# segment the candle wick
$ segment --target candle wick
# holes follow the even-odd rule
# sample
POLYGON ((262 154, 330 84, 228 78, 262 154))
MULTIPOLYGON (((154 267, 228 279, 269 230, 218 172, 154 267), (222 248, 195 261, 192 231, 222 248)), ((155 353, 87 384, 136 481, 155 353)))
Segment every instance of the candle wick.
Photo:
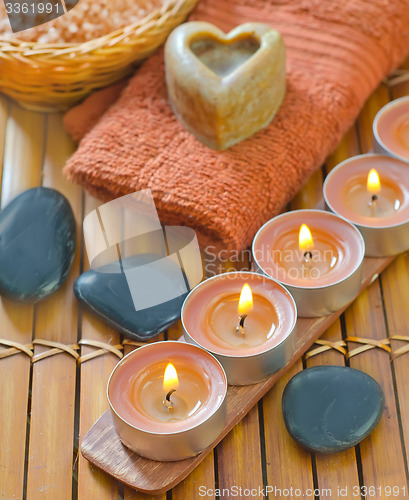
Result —
POLYGON ((308 250, 304 254, 304 258, 306 263, 310 260, 311 260, 313 256, 312 257, 312 252, 308 250))
POLYGON ((176 391, 175 389, 171 389, 166 395, 164 402, 165 407, 169 410, 173 408, 173 402, 170 400, 170 396, 176 391))
POLYGON ((374 203, 378 200, 378 196, 375 194, 373 194, 369 203, 369 205, 371 212, 371 216, 374 217, 375 215, 375 211, 376 203, 374 203))
POLYGON ((311 264, 313 256, 311 251, 309 250, 308 250, 303 253, 304 258, 304 262, 305 268, 303 265, 303 274, 305 278, 310 278, 311 264), (305 275, 306 273, 306 277, 305 275))
POLYGON ((238 325, 236 327, 236 331, 235 329, 236 334, 240 335, 245 336, 246 333, 244 327, 244 322, 247 317, 247 314, 241 314, 240 317, 238 325))

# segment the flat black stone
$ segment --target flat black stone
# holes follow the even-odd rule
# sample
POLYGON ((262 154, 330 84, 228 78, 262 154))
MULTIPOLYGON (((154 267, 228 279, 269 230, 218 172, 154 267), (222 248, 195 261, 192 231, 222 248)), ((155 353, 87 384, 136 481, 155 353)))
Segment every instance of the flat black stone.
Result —
POLYGON ((290 435, 300 444, 309 450, 324 453, 335 453, 352 447, 364 439, 375 427, 381 418, 384 408, 384 396, 381 388, 375 380, 365 373, 348 367, 330 366, 319 366, 304 370, 292 378, 285 388, 282 399, 282 407, 285 424, 290 435))
MULTIPOLYGON (((74 291, 77 298, 91 311, 103 321, 128 337, 138 340, 147 340, 162 332, 178 320, 181 314, 181 307, 188 293, 184 293, 178 297, 156 306, 136 311, 125 275, 118 271, 118 262, 90 270, 82 274, 75 282, 74 291)), ((153 261, 152 255, 146 254, 126 258, 122 261, 129 267, 145 264, 153 261)), ((171 280, 171 271, 169 275, 171 280)))
POLYGON ((49 188, 38 187, 25 191, 12 200, 0 213, 0 295, 12 300, 33 303, 40 301, 60 288, 68 276, 74 258, 76 243, 76 231, 74 215, 66 198, 59 192, 49 188))

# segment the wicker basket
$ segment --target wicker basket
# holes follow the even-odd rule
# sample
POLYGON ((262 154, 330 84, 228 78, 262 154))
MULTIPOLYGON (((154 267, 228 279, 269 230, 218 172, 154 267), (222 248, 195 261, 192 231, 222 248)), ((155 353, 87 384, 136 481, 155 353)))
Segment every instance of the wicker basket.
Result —
POLYGON ((163 43, 171 30, 181 23, 199 0, 165 0, 162 7, 152 12, 145 18, 133 24, 96 39, 82 43, 68 44, 41 44, 16 40, 10 41, 0 37, 0 91, 14 99, 27 108, 45 111, 65 110, 94 90, 108 85, 120 79, 130 72, 134 64, 148 56, 163 43))

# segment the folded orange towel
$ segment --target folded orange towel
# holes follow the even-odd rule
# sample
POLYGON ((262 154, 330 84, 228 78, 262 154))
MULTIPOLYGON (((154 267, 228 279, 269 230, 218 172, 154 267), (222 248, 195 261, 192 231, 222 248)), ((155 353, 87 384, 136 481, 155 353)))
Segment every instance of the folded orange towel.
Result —
MULTIPOLYGON (((217 152, 207 148, 186 131, 174 116, 167 102, 162 51, 151 57, 136 73, 118 100, 87 135, 65 167, 65 172, 70 179, 81 184, 97 197, 106 200, 144 188, 151 188, 162 224, 182 224, 195 228, 202 244, 212 244, 230 249, 242 249, 249 245, 257 229, 285 206, 313 171, 336 146, 342 135, 353 122, 365 100, 385 75, 402 61, 409 49, 409 2, 405 0, 342 0, 234 0, 202 0, 190 19, 209 21, 226 31, 249 20, 269 23, 282 34, 287 47, 287 93, 283 105, 271 125, 250 138, 225 151, 217 152)), ((85 120, 81 109, 71 112, 71 122, 85 120)))

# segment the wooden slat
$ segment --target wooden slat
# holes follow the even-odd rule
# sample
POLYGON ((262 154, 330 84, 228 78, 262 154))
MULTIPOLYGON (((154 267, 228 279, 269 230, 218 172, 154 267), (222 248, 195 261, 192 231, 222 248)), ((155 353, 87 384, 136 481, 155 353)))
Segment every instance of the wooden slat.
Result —
MULTIPOLYGON (((408 322, 409 312, 407 305, 409 297, 409 251, 398 257, 389 270, 382 275, 383 295, 388 328, 388 332, 390 337, 397 335, 409 336, 408 322)), ((393 360, 393 366, 396 383, 396 392, 398 397, 402 432, 402 435, 405 447, 406 462, 409 463, 409 417, 407 409, 409 408, 409 394, 407 387, 409 376, 408 354, 405 354, 393 360)), ((407 81, 390 88, 391 97, 394 99, 404 96, 409 95, 409 82, 407 81)), ((406 346, 407 342, 392 340, 391 344, 393 351, 406 346)), ((409 69, 409 58, 406 65, 406 69, 409 69)))
POLYGON ((305 185, 297 194, 294 198, 290 205, 291 210, 311 208, 315 208, 322 199, 322 193, 323 177, 322 170, 318 169, 317 171, 313 173, 305 185))
MULTIPOLYGON (((81 364, 80 401, 80 434, 79 439, 80 443, 91 426, 108 407, 106 395, 106 389, 108 378, 119 359, 110 352, 104 355, 81 364)), ((107 500, 118 496, 118 483, 114 480, 89 464, 80 454, 79 458, 78 489, 78 499, 91 500, 107 500)), ((86 311, 82 310, 81 338, 101 341, 115 345, 119 343, 119 334, 86 311)), ((84 217, 102 203, 86 194, 85 201, 84 217)), ((81 356, 96 350, 84 345, 81 349, 81 356)), ((84 271, 89 268, 85 248, 83 248, 84 262, 84 271)))
POLYGON ((231 491, 234 485, 250 489, 258 489, 263 484, 259 432, 259 424, 258 409, 256 405, 230 432, 217 447, 218 466, 219 476, 219 487, 221 490, 226 489, 231 491))
MULTIPOLYGON (((352 448, 343 452, 329 455, 320 454, 316 454, 316 460, 317 480, 320 489, 330 489, 334 494, 337 490, 338 486, 342 488, 346 486, 359 485, 358 466, 356 459, 355 449, 352 448)), ((344 355, 333 349, 307 359, 306 364, 307 368, 315 366, 328 365, 345 366, 345 360, 344 355)), ((339 320, 333 326, 329 328, 325 334, 319 338, 332 342, 336 342, 342 340, 342 334, 339 320)), ((315 348, 319 346, 312 346, 315 348)))
MULTIPOLYGON (((30 358, 24 354, 17 354, 8 358, 0 359, 0 368, 2 380, 0 386, 0 482, 1 486, 0 498, 7 500, 13 498, 22 498, 23 492, 25 449, 28 403, 30 368, 30 358)), ((1 337, 24 344, 30 344, 32 336, 33 310, 32 306, 13 304, 1 300, 0 307, 1 337)))
MULTIPOLYGON (((23 498, 24 468, 30 369, 31 361, 24 353, 0 360, 0 367, 2 379, 0 386, 0 482, 1 486, 0 499, 23 498)), ((31 155, 21 157, 21 151, 27 142, 27 138, 38 126, 41 132, 43 125, 43 118, 33 114, 23 116, 17 106, 12 106, 10 116, 6 126, 9 105, 3 97, 0 102, 0 132, 6 133, 7 144, 2 155, 3 174, 2 193, 2 208, 14 196, 25 189, 38 185, 41 179, 42 143, 36 148, 31 148, 31 155), (13 193, 8 193, 11 186, 13 193)), ((1 330, 0 337, 24 344, 30 344, 32 339, 33 317, 33 306, 13 303, 0 299, 0 318, 1 330)), ((0 143, 3 146, 3 137, 0 143)))
MULTIPOLYGON (((106 395, 106 387, 109 376, 118 360, 114 355, 110 353, 86 362, 81 365, 80 408, 80 426, 79 439, 80 443, 90 427, 108 407, 106 395)), ((115 498, 118 493, 118 483, 107 475, 95 468, 79 454, 78 499, 101 500, 115 498)), ((114 344, 118 343, 119 335, 101 322, 84 311, 82 317, 82 338, 97 340, 114 344)), ((83 346, 81 350, 82 355, 93 352, 93 348, 83 346)))
POLYGON ((343 137, 340 143, 334 153, 329 156, 326 160, 325 164, 326 168, 327 174, 341 162, 348 158, 360 154, 359 143, 359 139, 357 133, 357 128, 355 123, 347 132, 343 137))
POLYGON ((357 125, 359 136, 360 152, 364 153, 373 152, 374 142, 372 127, 373 121, 377 113, 383 106, 389 102, 389 94, 388 89, 385 85, 381 84, 371 96, 367 100, 357 120, 357 125))
MULTIPOLYGON (((373 486, 383 487, 390 486, 404 486, 406 482, 406 476, 404 460, 400 438, 400 433, 389 354, 379 349, 374 349, 357 355, 350 359, 350 366, 365 372, 377 380, 383 390, 385 397, 385 411, 377 427, 360 445, 364 485, 368 487, 373 486)), ((362 293, 345 314, 347 335, 381 340, 387 337, 384 320, 379 283, 375 283, 362 293)), ((355 343, 349 345, 350 350, 359 345, 355 343)))
MULTIPOLYGON (((399 403, 396 398, 388 353, 372 350, 354 357, 350 361, 350 366, 367 372, 379 382, 385 393, 386 409, 380 423, 373 433, 360 444, 364 485, 368 487, 373 486, 406 486, 406 467, 401 447, 397 407, 399 403)), ((363 293, 346 314, 347 330, 347 335, 382 339, 387 336, 382 308, 379 279, 368 290, 363 293)), ((376 114, 389 100, 389 91, 387 85, 381 84, 367 101, 357 121, 361 153, 373 151, 374 143, 372 124, 376 114)), ((394 269, 397 262, 393 262, 390 268, 394 269)), ((356 344, 351 344, 350 349, 356 344)))
POLYGON ((41 113, 30 112, 21 108, 22 107, 12 103, 7 127, 4 158, 2 186, 2 202, 3 206, 7 203, 19 193, 34 186, 39 186, 41 183, 44 143, 45 115, 41 113), (15 175, 16 170, 18 170, 25 166, 24 174, 20 176, 15 175))
POLYGON ((208 499, 216 498, 214 493, 215 485, 214 462, 214 456, 212 452, 203 460, 199 466, 195 468, 193 472, 190 473, 188 477, 176 486, 172 491, 172 500, 178 500, 193 499, 201 497, 204 497, 208 499), (202 495, 203 491, 199 488, 205 488, 206 496, 202 495))
MULTIPOLYGON (((409 320, 409 311, 408 307, 409 299, 409 252, 398 257, 394 263, 382 276, 383 293, 389 336, 399 335, 409 337, 409 332, 408 328, 409 320)), ((400 414, 407 464, 409 461, 409 417, 407 409, 409 408, 409 394, 408 387, 409 373, 408 354, 405 354, 393 360, 393 365, 396 383, 396 388, 399 402, 400 414)), ((408 342, 392 340, 391 344, 393 352, 408 345, 408 342)))
POLYGON ((300 489, 303 493, 308 489, 314 489, 312 469, 311 454, 299 446, 289 435, 284 423, 281 406, 282 394, 286 385, 290 379, 302 370, 302 362, 298 361, 283 377, 278 380, 276 384, 263 399, 264 427, 265 437, 266 453, 267 485, 278 488, 271 493, 271 498, 285 498, 278 490, 282 491, 289 488, 300 489))
MULTIPOLYGON (((59 354, 34 363, 33 371, 32 399, 27 488, 27 499, 58 499, 72 499, 72 475, 74 415, 76 376, 76 359, 68 354, 59 354)), ((54 294, 36 306, 35 338, 70 344, 75 344, 77 340, 77 304, 72 292, 72 287, 79 270, 80 251, 77 247, 76 256, 69 276, 65 284, 54 294)), ((78 238, 82 220, 81 190, 66 180, 62 175, 62 168, 67 158, 73 151, 74 147, 64 131, 59 114, 47 116, 47 128, 42 185, 56 189, 67 197, 74 212, 77 224, 77 232, 78 238)), ((33 353, 38 354, 50 348, 36 345, 33 353)))

